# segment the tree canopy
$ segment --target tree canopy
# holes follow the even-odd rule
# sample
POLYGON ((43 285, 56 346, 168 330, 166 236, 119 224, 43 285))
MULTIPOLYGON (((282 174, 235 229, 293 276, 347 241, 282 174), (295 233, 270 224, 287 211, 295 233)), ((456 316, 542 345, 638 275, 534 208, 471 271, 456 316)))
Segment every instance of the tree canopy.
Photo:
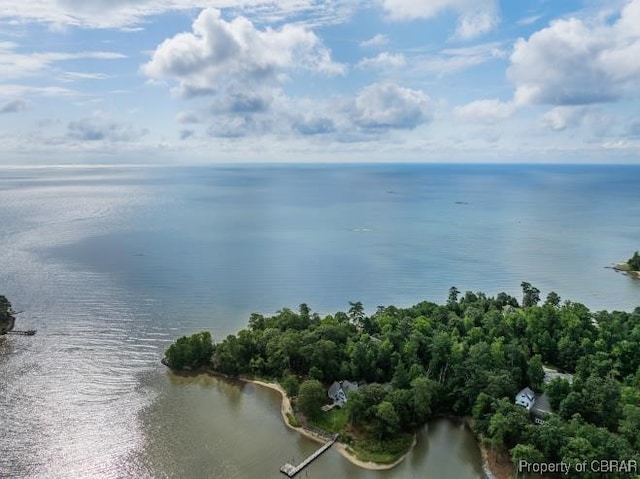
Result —
POLYGON ((210 332, 201 332, 188 337, 181 337, 165 351, 165 359, 167 366, 174 370, 193 369, 209 365, 213 351, 213 346, 210 332))
POLYGON ((0 295, 0 320, 6 320, 10 319, 10 316, 15 313, 12 308, 12 306, 10 302, 4 295, 0 295))
POLYGON ((348 311, 322 317, 303 304, 296 312, 285 308, 271 316, 252 314, 247 328, 208 348, 196 349, 186 337, 178 341, 186 351, 198 350, 197 361, 174 351, 166 354, 189 366, 206 362, 206 350, 213 370, 227 374, 266 377, 280 381, 292 395, 298 391, 298 408, 311 418, 322 418, 321 402, 328 402, 326 390, 333 381, 348 380, 361 384, 359 390, 347 396, 345 436, 355 435, 374 450, 384 444, 406 443, 407 434, 424 425, 435 413, 474 417, 474 429, 494 448, 512 452, 514 457, 542 458, 546 461, 573 461, 590 458, 623 460, 638 457, 640 414, 640 307, 631 312, 593 312, 580 303, 563 300, 553 291, 541 305, 539 289, 524 281, 522 306, 505 292, 493 298, 481 292, 462 292, 451 287, 445 305, 423 302, 410 307, 380 306, 369 316, 360 302, 350 302, 348 311), (532 424, 524 408, 514 405, 515 394, 525 386, 547 391, 555 413, 541 426, 532 424), (561 379, 544 385, 544 364, 575 375, 571 384, 561 379))
POLYGON ((14 320, 13 316, 15 313, 10 302, 4 295, 0 295, 0 334, 5 334, 12 326, 14 320))
POLYGON ((627 262, 630 268, 634 271, 640 271, 640 254, 636 250, 633 255, 627 262))

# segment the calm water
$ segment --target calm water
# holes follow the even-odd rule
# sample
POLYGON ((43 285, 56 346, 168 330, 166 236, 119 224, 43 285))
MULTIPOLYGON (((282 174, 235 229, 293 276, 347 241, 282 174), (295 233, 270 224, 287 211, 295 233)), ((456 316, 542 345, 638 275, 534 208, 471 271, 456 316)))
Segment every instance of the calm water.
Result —
MULTIPOLYGON (((241 478, 278 477, 278 468, 284 461, 299 460, 317 446, 282 425, 278 399, 272 392, 206 378, 174 378, 158 363, 164 349, 176 336, 206 329, 220 338, 245 326, 250 311, 268 313, 304 302, 323 314, 347 308, 349 301, 361 300, 370 311, 383 304, 409 305, 422 300, 445 301, 449 286, 495 294, 503 290, 519 297, 521 280, 597 309, 632 309, 640 304, 640 283, 604 268, 640 249, 640 167, 388 166, 357 167, 97 168, 0 169, 0 293, 8 296, 21 313, 19 325, 38 329, 37 336, 0 338, 0 477, 50 478, 189 477, 241 478)), ((420 434, 418 447, 399 468, 382 474, 357 469, 331 450, 309 468, 309 477, 400 478, 474 478, 480 476, 478 451, 467 433, 448 422, 436 422, 420 434)))

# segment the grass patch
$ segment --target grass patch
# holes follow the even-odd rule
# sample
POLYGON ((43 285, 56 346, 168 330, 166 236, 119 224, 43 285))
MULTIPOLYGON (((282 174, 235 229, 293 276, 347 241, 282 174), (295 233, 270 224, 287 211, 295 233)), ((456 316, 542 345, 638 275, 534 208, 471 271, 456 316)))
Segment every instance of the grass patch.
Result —
POLYGON ((343 431, 349 420, 348 414, 346 408, 335 408, 326 412, 322 412, 318 417, 314 419, 313 424, 318 427, 330 433, 338 433, 343 431))
POLYGON ((294 415, 290 413, 286 413, 286 416, 289 424, 293 427, 300 427, 300 424, 294 415))
POLYGON ((350 448, 359 460, 368 461, 384 464, 389 464, 395 462, 409 450, 413 442, 413 436, 409 434, 405 434, 395 439, 386 441, 368 440, 362 440, 358 441, 350 448))

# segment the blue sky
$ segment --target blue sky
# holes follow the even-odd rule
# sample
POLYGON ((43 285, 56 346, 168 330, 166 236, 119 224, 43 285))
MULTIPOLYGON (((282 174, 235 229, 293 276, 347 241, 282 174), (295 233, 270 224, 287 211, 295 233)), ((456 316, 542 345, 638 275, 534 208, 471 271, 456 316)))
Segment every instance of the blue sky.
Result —
POLYGON ((51 163, 352 162, 485 162, 640 163, 640 0, 537 0, 529 1, 465 0, 282 0, 278 1, 122 0, 0 0, 0 164, 13 165, 51 163))

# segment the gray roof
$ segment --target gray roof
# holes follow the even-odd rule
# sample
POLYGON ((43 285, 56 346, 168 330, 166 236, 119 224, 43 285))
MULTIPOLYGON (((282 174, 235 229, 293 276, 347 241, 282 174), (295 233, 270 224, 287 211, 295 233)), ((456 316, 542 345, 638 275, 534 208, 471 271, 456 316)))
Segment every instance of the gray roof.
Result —
POLYGON ((332 399, 336 399, 338 392, 341 388, 340 384, 336 381, 334 381, 331 385, 328 390, 328 396, 332 399))
POLYGON ((342 381, 342 389, 344 390, 345 394, 347 394, 352 391, 357 391, 358 389, 358 385, 357 383, 353 383, 347 380, 343 380, 345 381, 342 381))
POLYGON ((533 406, 530 410, 534 413, 548 414, 551 413, 551 407, 547 395, 543 393, 543 394, 537 396, 533 406))
POLYGON ((531 389, 528 387, 526 387, 522 389, 522 390, 518 392, 517 396, 519 396, 523 394, 530 398, 532 401, 535 397, 535 392, 531 389))

